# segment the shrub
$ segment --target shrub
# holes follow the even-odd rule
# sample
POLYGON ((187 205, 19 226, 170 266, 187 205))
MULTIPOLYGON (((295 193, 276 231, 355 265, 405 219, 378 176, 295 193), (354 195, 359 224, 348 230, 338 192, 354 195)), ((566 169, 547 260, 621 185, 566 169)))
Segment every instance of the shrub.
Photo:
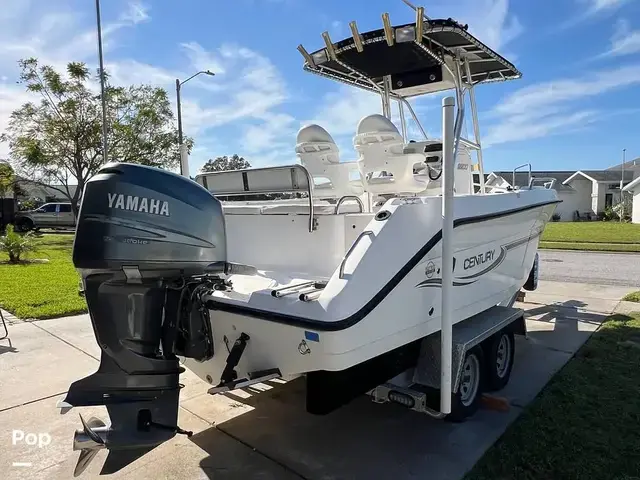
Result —
POLYGON ((612 207, 607 207, 600 215, 603 221, 611 221, 619 218, 618 217, 618 216, 612 207))
POLYGON ((0 251, 6 252, 8 254, 10 263, 15 264, 19 263, 22 255, 36 250, 36 247, 34 239, 31 233, 21 235, 15 232, 13 225, 8 225, 6 229, 6 234, 0 238, 0 251))
POLYGON ((554 222, 556 222, 560 221, 561 217, 561 215, 557 213, 554 213, 551 218, 551 220, 554 222))

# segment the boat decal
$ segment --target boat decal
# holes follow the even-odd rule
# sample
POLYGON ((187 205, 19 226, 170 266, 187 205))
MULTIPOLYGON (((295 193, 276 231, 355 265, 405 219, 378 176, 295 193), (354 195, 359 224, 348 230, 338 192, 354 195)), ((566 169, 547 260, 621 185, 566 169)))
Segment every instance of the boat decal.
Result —
MULTIPOLYGON (((495 269, 502 264, 509 251, 527 243, 541 235, 543 229, 537 229, 533 234, 500 246, 500 254, 495 258, 495 249, 465 258, 463 262, 463 268, 470 268, 481 263, 491 262, 488 266, 480 271, 468 276, 457 277, 453 282, 453 286, 465 286, 476 282, 482 276, 495 269)), ((442 283, 441 278, 430 278, 417 284, 416 288, 435 287, 441 287, 442 283)))
MULTIPOLYGON (((424 280, 415 286, 421 288, 430 287, 441 287, 442 282, 442 278, 437 278, 433 279, 424 280)), ((454 286, 463 286, 475 283, 475 280, 468 282, 458 282, 454 280, 453 283, 454 286)))

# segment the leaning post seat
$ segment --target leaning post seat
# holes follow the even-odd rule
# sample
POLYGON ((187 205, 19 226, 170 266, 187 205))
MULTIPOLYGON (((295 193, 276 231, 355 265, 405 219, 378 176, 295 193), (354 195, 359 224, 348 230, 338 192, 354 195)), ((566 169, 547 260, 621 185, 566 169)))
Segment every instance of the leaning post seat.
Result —
POLYGON ((424 153, 404 153, 404 141, 394 124, 380 113, 364 117, 359 123, 354 141, 354 146, 359 155, 358 165, 366 190, 375 194, 404 193, 416 193, 424 191, 427 187, 428 182, 414 175, 414 165, 423 163, 425 159, 424 153), (375 176, 381 172, 386 172, 387 176, 375 176))
POLYGON ((319 125, 312 124, 303 127, 298 131, 295 151, 303 166, 307 169, 314 180, 314 189, 318 198, 339 198, 352 195, 361 196, 364 192, 361 180, 351 180, 351 174, 359 172, 357 162, 340 162, 338 147, 329 133, 319 125))

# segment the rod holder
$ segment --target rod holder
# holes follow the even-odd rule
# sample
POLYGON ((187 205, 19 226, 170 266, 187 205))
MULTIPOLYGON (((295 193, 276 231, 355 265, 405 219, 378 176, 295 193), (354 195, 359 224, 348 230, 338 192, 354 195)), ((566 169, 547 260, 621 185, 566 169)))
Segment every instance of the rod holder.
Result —
POLYGON ((335 60, 337 59, 335 49, 328 32, 326 31, 322 33, 322 37, 325 43, 328 55, 330 59, 335 60))
POLYGON ((416 41, 421 43, 423 35, 424 15, 424 7, 417 7, 416 10, 416 41))
POLYGON ((355 21, 353 21, 349 23, 349 24, 356 49, 359 53, 363 51, 363 47, 362 38, 360 35, 355 21))
POLYGON ((382 21, 383 21, 385 37, 387 42, 388 46, 393 46, 394 42, 394 36, 390 21, 389 14, 385 12, 385 13, 382 14, 382 21))
POLYGON ((302 44, 299 44, 297 48, 297 49, 302 55, 308 64, 313 67, 316 67, 315 60, 314 62, 313 58, 303 46, 302 44))

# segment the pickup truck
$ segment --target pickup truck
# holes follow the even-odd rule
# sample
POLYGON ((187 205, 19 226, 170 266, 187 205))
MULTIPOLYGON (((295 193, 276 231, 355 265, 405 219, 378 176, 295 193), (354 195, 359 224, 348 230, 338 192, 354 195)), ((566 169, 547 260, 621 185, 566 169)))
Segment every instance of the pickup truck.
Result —
POLYGON ((15 216, 15 221, 16 229, 23 232, 31 230, 37 230, 41 228, 75 228, 76 221, 71 207, 71 203, 47 203, 34 210, 17 212, 15 216))

